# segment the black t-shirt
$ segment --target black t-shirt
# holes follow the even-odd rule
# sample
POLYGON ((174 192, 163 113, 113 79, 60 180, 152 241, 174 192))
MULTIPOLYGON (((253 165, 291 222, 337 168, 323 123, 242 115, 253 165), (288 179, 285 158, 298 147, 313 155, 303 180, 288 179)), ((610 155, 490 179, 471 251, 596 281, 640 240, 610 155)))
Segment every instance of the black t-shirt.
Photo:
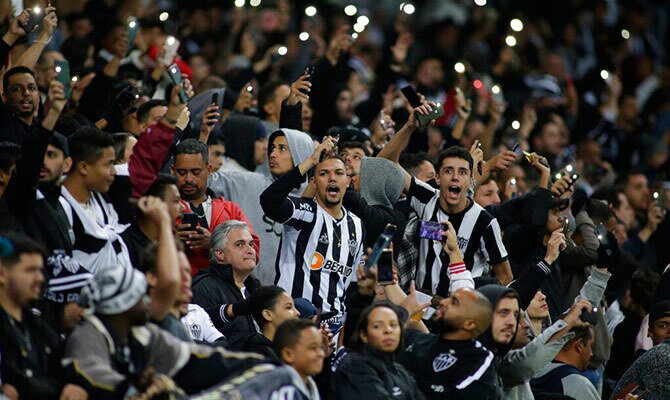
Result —
POLYGON ((429 399, 470 400, 490 400, 499 399, 501 395, 501 389, 497 384, 498 380, 493 353, 476 340, 467 340, 461 341, 445 340, 435 335, 422 333, 415 330, 408 330, 405 334, 405 351, 399 362, 413 374, 421 390, 429 399))
POLYGON ((145 248, 151 244, 152 242, 140 229, 135 221, 131 226, 123 232, 121 236, 127 247, 130 257, 131 262, 134 268, 144 271, 142 264, 141 266, 142 258, 142 254, 145 248))

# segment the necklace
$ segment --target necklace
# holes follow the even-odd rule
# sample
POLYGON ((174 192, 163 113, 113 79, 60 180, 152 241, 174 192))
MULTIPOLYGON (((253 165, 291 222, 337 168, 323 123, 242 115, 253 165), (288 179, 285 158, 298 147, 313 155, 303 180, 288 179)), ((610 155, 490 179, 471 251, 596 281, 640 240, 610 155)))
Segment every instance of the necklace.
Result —
POLYGON ((333 235, 337 237, 337 247, 340 248, 341 246, 341 237, 339 233, 338 232, 337 225, 334 221, 333 224, 333 235))
POLYGON ((27 357, 28 353, 32 351, 32 343, 31 343, 29 331, 25 325, 22 329, 17 326, 16 322, 13 317, 9 317, 9 321, 12 327, 17 334, 20 342, 21 347, 21 352, 23 357, 27 357))

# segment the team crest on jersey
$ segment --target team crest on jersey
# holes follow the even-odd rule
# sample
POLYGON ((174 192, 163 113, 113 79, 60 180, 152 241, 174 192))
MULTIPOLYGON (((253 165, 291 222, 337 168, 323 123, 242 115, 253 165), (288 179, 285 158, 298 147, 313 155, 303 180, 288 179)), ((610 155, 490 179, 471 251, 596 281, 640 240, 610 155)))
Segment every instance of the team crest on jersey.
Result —
POLYGON ((193 323, 195 324, 189 324, 189 329, 192 337, 198 339, 196 338, 200 338, 202 334, 202 327, 198 324, 193 323))
POLYGON ((328 234, 324 232, 320 237, 318 241, 322 244, 327 244, 329 243, 329 239, 327 235, 328 234))
POLYGON ((357 241, 353 238, 349 240, 349 252, 352 257, 354 256, 358 247, 358 245, 357 241))
POLYGON ((469 240, 463 237, 458 236, 457 238, 459 250, 464 251, 467 247, 469 240))
POLYGON ((434 359, 432 364, 435 372, 440 372, 445 370, 449 368, 455 364, 458 359, 452 355, 448 353, 441 353, 434 359))

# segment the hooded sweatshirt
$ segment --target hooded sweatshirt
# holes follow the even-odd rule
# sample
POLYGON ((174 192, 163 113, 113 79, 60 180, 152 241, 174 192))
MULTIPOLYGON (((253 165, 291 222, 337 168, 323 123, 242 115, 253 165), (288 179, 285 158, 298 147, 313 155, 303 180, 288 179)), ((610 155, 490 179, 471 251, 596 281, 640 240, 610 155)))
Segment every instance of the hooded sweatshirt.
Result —
POLYGON ((266 137, 265 129, 259 123, 259 118, 243 115, 233 115, 226 120, 221 128, 224 136, 226 151, 226 155, 230 160, 224 163, 219 171, 229 171, 233 170, 242 171, 254 171, 256 167, 255 162, 255 141, 266 137))
POLYGON ((352 189, 348 189, 345 195, 343 204, 345 208, 360 216, 365 216, 366 234, 365 242, 367 247, 373 246, 379 234, 383 232, 386 224, 394 224, 397 228, 394 243, 399 243, 405 230, 406 218, 402 212, 393 208, 400 197, 404 188, 404 174, 398 165, 386 159, 368 157, 362 160, 359 177, 361 185, 360 194, 352 189))
MULTIPOLYGON (((514 329, 514 334, 508 344, 500 344, 495 342, 493 337, 492 324, 478 339, 484 346, 492 351, 495 356, 494 364, 498 373, 498 385, 497 389, 502 397, 503 389, 503 385, 500 376, 500 369, 501 363, 504 357, 512 348, 518 328, 518 324, 514 329)), ((510 296, 519 300, 518 293, 513 289, 493 284, 481 287, 477 290, 486 297, 490 302, 494 311, 494 319, 495 317, 495 310, 503 296, 510 296)))
MULTIPOLYGON (((245 214, 253 226, 256 233, 261 239, 260 261, 254 273, 263 285, 272 285, 275 281, 275 264, 283 225, 273 221, 265 215, 260 205, 260 195, 276 178, 253 172, 216 172, 211 175, 208 184, 209 188, 217 195, 223 196, 227 199, 239 204, 245 214)), ((271 148, 272 144, 277 136, 282 135, 286 138, 294 166, 298 165, 309 157, 314 152, 314 145, 311 138, 304 132, 288 129, 283 129, 273 132, 269 137, 267 148, 271 148)), ((293 191, 291 195, 300 196, 306 187, 307 180, 299 188, 293 191)), ((270 164, 268 160, 264 165, 270 164)))

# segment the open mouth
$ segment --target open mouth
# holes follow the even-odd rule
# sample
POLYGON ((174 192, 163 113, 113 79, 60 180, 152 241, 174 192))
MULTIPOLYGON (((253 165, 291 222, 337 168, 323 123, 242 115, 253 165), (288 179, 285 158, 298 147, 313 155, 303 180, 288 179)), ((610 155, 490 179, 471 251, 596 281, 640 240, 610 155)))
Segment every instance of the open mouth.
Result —
POLYGON ((340 193, 340 189, 338 186, 334 185, 329 185, 326 190, 327 194, 332 195, 330 196, 335 196, 340 193))

